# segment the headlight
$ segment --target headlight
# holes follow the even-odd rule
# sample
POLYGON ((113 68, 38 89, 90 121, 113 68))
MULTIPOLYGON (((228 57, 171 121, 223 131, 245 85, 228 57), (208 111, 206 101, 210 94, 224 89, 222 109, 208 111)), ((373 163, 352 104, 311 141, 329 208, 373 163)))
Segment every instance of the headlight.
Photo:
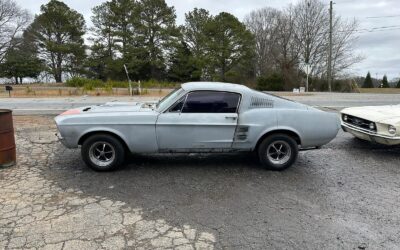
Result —
POLYGON ((388 131, 389 133, 393 135, 397 134, 396 133, 396 128, 394 126, 390 125, 389 124, 388 131))
POLYGON ((343 121, 347 121, 348 120, 348 116, 347 115, 343 115, 343 121))

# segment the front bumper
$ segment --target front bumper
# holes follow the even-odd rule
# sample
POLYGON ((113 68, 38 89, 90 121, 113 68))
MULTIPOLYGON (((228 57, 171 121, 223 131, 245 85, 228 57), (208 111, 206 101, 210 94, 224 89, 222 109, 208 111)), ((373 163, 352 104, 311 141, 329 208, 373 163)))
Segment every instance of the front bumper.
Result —
POLYGON ((61 134, 60 133, 56 133, 55 135, 58 139, 58 141, 60 141, 65 147, 73 149, 71 148, 76 148, 79 146, 68 138, 61 136, 61 134))
POLYGON ((61 135, 60 133, 56 133, 55 135, 58 139, 59 141, 63 141, 64 139, 61 135))
POLYGON ((360 139, 377 143, 387 145, 396 145, 400 144, 400 137, 398 136, 393 136, 393 137, 385 135, 382 135, 368 131, 352 126, 348 124, 342 123, 342 127, 343 131, 351 133, 351 134, 360 139))

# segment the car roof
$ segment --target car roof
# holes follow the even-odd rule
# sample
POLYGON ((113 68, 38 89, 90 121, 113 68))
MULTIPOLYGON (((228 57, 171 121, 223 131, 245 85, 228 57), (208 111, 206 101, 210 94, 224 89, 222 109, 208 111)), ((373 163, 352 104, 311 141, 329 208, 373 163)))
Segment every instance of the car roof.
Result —
POLYGON ((202 90, 226 91, 229 91, 241 93, 250 91, 251 89, 243 85, 230 83, 214 82, 189 82, 181 85, 182 88, 187 91, 202 90))

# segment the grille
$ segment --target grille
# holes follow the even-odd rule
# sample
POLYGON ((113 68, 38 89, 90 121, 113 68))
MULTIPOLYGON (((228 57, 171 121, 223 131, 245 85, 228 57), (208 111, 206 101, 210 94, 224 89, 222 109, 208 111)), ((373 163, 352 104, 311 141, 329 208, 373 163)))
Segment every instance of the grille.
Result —
POLYGON ((375 123, 371 121, 357 117, 344 114, 343 113, 342 118, 343 122, 362 129, 365 130, 373 132, 375 132, 377 131, 375 123), (373 129, 371 129, 370 124, 373 124, 373 129), (347 117, 347 120, 345 120, 345 117, 347 117))
POLYGON ((251 99, 250 108, 273 108, 273 101, 269 99, 256 97, 252 97, 251 99))

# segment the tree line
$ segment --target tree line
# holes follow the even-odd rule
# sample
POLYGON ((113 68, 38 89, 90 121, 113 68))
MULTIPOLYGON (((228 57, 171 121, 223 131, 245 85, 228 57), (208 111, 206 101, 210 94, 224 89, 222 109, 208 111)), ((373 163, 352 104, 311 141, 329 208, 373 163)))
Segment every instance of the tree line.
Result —
MULTIPOLYGON (((222 12, 214 16, 204 9, 195 9, 185 14, 185 23, 177 26, 175 9, 163 0, 109 0, 93 8, 91 18, 92 26, 87 28, 84 16, 61 1, 52 0, 40 7, 40 13, 33 18, 11 0, 0 0, 0 76, 15 79, 15 83, 22 83, 22 79, 26 77, 36 78, 40 76, 47 76, 54 81, 61 82, 68 78, 77 76, 104 80, 126 80, 124 68, 126 64, 131 80, 157 80, 179 82, 204 80, 243 83, 257 83, 260 88, 275 90, 288 90, 294 87, 304 86, 306 63, 310 68, 311 88, 322 89, 326 85, 329 18, 325 5, 319 0, 302 0, 281 10, 266 8, 254 11, 248 14, 243 22, 230 13, 222 12)), ((353 53, 354 44, 358 22, 345 20, 335 14, 333 22, 334 26, 333 47, 333 78, 339 78, 349 67, 363 59, 353 53)))
POLYGON ((376 88, 374 87, 380 88, 388 88, 393 87, 400 88, 400 78, 397 83, 393 82, 390 84, 388 81, 387 75, 385 74, 380 82, 378 79, 372 79, 370 72, 368 72, 366 76, 363 80, 362 88, 376 88))

